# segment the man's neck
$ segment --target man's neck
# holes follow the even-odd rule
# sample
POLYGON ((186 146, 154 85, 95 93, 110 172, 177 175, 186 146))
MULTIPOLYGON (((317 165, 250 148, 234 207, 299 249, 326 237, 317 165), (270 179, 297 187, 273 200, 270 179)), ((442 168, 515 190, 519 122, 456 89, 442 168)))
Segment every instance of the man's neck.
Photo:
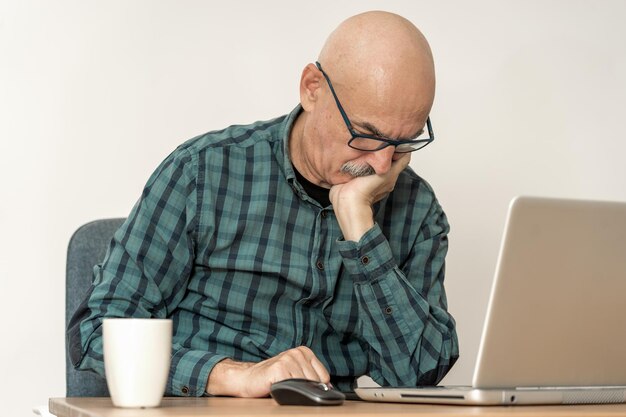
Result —
POLYGON ((315 172, 312 162, 308 156, 312 154, 312 150, 308 149, 311 144, 306 142, 304 135, 304 127, 306 122, 307 114, 303 111, 297 118, 291 130, 289 138, 289 156, 294 167, 297 172, 308 181, 314 185, 325 188, 330 188, 315 172))

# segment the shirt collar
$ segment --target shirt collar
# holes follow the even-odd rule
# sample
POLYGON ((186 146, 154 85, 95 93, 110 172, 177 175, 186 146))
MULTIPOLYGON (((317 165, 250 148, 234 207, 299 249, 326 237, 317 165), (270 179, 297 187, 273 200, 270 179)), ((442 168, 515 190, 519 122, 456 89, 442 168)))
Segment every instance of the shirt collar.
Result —
POLYGON ((289 137, 296 120, 302 111, 302 107, 299 103, 287 116, 283 122, 281 128, 281 135, 283 143, 282 147, 283 151, 282 162, 283 160, 283 169, 286 179, 291 183, 295 178, 295 172, 291 160, 289 150, 289 137))
POLYGON ((287 181, 291 186, 295 193, 303 200, 311 202, 313 204, 321 207, 321 204, 307 194, 303 186, 299 182, 296 176, 294 168, 290 157, 289 142, 290 135, 296 120, 303 110, 300 104, 299 104, 287 116, 282 123, 281 130, 281 135, 283 143, 282 149, 283 153, 282 158, 279 157, 279 161, 282 161, 282 166, 283 172, 287 181))

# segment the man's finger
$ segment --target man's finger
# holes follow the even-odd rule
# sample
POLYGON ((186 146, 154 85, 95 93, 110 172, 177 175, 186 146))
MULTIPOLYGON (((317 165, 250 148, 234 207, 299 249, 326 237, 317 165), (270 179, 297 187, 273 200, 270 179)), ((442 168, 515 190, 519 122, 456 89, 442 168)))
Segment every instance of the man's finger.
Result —
POLYGON ((410 162, 411 158, 411 154, 409 153, 405 153, 398 159, 392 163, 391 169, 397 177, 402 170, 403 170, 407 167, 410 162))
POLYGON ((315 381, 318 381, 323 382, 320 378, 317 371, 316 370, 311 364, 306 364, 306 366, 303 366, 302 371, 304 375, 304 378, 315 381))
POLYGON ((297 348, 301 354, 306 358, 306 364, 307 368, 311 370, 313 377, 312 379, 320 381, 325 383, 329 382, 330 378, 329 374, 325 367, 319 360, 313 351, 307 347, 302 346, 297 348))
POLYGON ((315 372, 317 377, 316 379, 320 381, 321 382, 326 383, 330 382, 330 376, 324 365, 315 357, 311 362, 311 366, 315 372))

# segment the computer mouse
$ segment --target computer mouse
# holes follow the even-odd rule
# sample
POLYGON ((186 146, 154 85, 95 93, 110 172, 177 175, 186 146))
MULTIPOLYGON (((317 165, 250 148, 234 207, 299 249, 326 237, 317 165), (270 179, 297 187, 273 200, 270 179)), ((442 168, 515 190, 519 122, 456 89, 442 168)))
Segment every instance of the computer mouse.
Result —
POLYGON ((271 396, 281 405, 304 405, 308 406, 325 405, 340 405, 344 402, 345 396, 342 392, 334 389, 332 385, 305 379, 294 378, 277 382, 271 385, 270 392, 271 396))

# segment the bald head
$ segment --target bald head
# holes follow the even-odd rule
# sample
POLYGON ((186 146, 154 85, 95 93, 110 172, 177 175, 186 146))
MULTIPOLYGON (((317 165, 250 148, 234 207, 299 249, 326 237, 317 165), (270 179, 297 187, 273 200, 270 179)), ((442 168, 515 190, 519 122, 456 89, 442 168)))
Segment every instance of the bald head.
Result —
POLYGON ((332 75, 334 83, 344 84, 346 88, 363 92, 372 100, 377 100, 384 104, 397 103, 399 99, 407 110, 412 106, 420 107, 419 112, 428 114, 434 97, 435 79, 433 60, 429 45, 422 33, 408 20, 396 14, 379 11, 373 11, 354 16, 342 22, 327 40, 319 56, 319 60, 327 72, 332 75))
POLYGON ((433 61, 427 41, 418 29, 405 18, 391 13, 375 11, 354 16, 341 23, 327 40, 318 58, 321 68, 311 63, 304 67, 300 81, 300 101, 302 108, 290 133, 289 148, 294 167, 309 181, 327 188, 348 182, 363 174, 385 174, 400 163, 395 146, 366 151, 351 142, 361 136, 368 135, 380 140, 413 140, 424 132, 434 97, 435 81, 433 61))

